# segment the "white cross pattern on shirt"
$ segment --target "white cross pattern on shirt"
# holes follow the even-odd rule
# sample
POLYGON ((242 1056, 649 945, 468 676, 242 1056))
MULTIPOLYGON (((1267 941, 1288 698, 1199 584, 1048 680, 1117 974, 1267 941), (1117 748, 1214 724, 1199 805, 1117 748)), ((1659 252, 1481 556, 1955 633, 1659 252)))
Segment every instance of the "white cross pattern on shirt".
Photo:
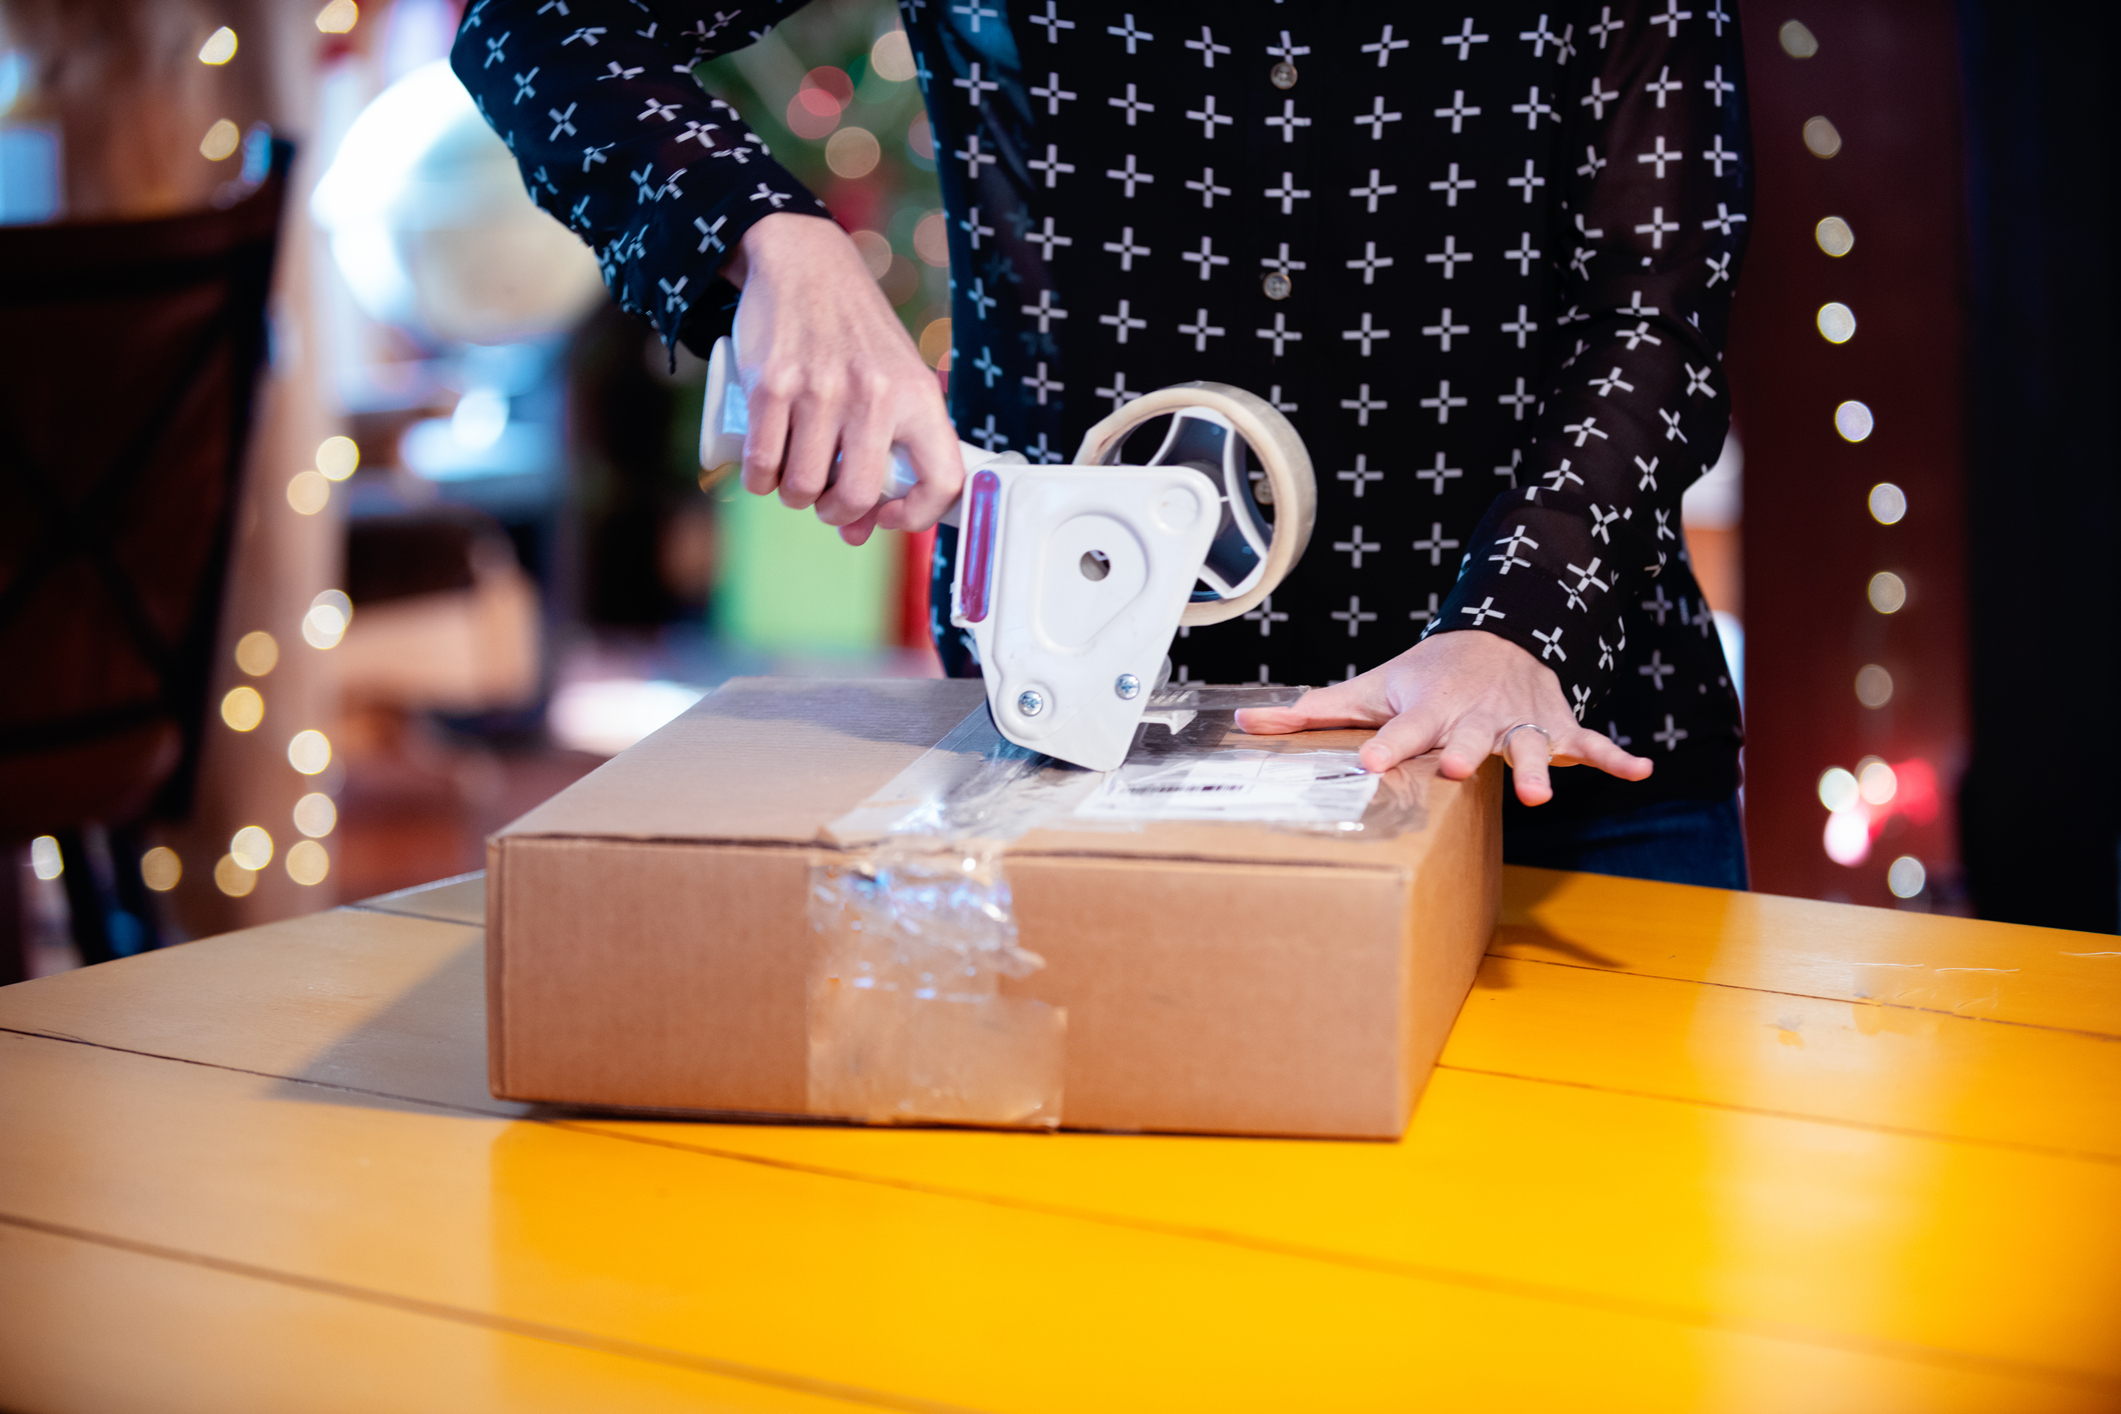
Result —
POLYGON ((1445 461, 1445 454, 1439 451, 1435 455, 1435 467, 1418 469, 1415 474, 1416 479, 1429 479, 1433 481, 1433 494, 1437 496, 1443 495, 1446 481, 1463 477, 1462 469, 1446 466, 1445 461))
POLYGON ((1451 408, 1468 406, 1468 399, 1461 396, 1453 396, 1450 391, 1450 380, 1440 380, 1438 392, 1434 397, 1419 399, 1419 406, 1436 409, 1438 425, 1447 424, 1451 408))
POLYGON ((1515 321, 1504 322, 1500 327, 1501 331, 1516 335, 1516 346, 1520 349, 1526 348, 1528 335, 1540 327, 1536 321, 1529 320, 1527 305, 1519 304, 1515 321))
POLYGON ((1580 485, 1584 484, 1582 477, 1571 470, 1571 461, 1564 458, 1558 467, 1542 475, 1541 479, 1551 479, 1552 485, 1547 489, 1557 492, 1561 491, 1567 482, 1573 481, 1580 485))
POLYGON ((1443 551, 1460 547, 1461 542, 1443 537, 1443 528, 1440 522, 1434 522, 1428 537, 1412 542, 1412 548, 1418 552, 1425 551, 1431 556, 1431 568, 1440 566, 1443 551))
POLYGON ((1713 366, 1705 366, 1698 370, 1689 363, 1684 365, 1689 378, 1689 384, 1686 390, 1687 395, 1700 394, 1706 396, 1714 396, 1710 381, 1713 366))
POLYGON ((1634 391, 1636 385, 1626 382, 1622 376, 1622 370, 1616 364, 1605 377, 1588 379, 1589 385, 1597 389, 1602 397, 1610 397, 1613 388, 1617 387, 1629 391, 1634 391))
POLYGON ((1205 352, 1208 338, 1223 336, 1226 332, 1223 327, 1211 325, 1208 321, 1208 311, 1204 306, 1197 310, 1195 323, 1189 325, 1183 323, 1177 326, 1179 333, 1194 336, 1196 352, 1205 352))
POLYGON ((1472 45, 1489 42, 1490 35, 1473 33, 1474 20, 1466 18, 1459 33, 1442 36, 1441 41, 1446 47, 1455 45, 1459 47, 1459 58, 1461 62, 1469 60, 1472 45))
POLYGON ((1614 20, 1611 15, 1610 5, 1601 6, 1601 19, 1599 23, 1589 26, 1589 32, 1599 35, 1599 46, 1602 52, 1606 47, 1609 36, 1626 27, 1624 22, 1614 20))
POLYGON ((1099 316, 1099 322, 1114 327, 1118 344, 1127 344, 1130 329, 1147 329, 1147 321, 1131 316, 1130 311, 1130 300, 1121 299, 1116 314, 1099 316))
POLYGON ((1285 170, 1282 175, 1282 181, 1279 187, 1266 188, 1263 194, 1270 199, 1282 202, 1282 214, 1287 215, 1292 213, 1294 200, 1307 199, 1312 195, 1308 189, 1296 189, 1293 185, 1293 174, 1285 170))
MULTIPOLYGON (((1049 71, 1046 87, 1034 86, 1028 91, 1034 96, 1046 99, 1048 116, 1058 116, 1061 102, 1076 99, 1079 94, 1062 88, 1056 71, 1049 71)), ((1130 83, 1128 92, 1131 99, 1133 87, 1130 83)), ((1110 100, 1116 105, 1119 100, 1110 100)), ((1132 124, 1131 112, 1128 120, 1132 124)))
POLYGON ((1053 257, 1053 251, 1056 246, 1068 246, 1074 243, 1073 238, 1062 236, 1055 231, 1055 218, 1049 215, 1044 218, 1042 230, 1027 233, 1025 238, 1027 243, 1037 245, 1041 248, 1041 259, 1050 262, 1053 257))
MULTIPOLYGON (((1580 104, 1594 107, 1594 119, 1603 121, 1605 104, 1616 101, 1620 95, 1618 90, 1607 92, 1601 91, 1598 79, 1594 76, 1590 92, 1580 100, 1580 104)), ((1594 152, 1593 157, 1594 165, 1598 165, 1594 152)))
POLYGON ((997 303, 996 298, 987 294, 984 290, 983 277, 976 277, 967 298, 974 304, 976 317, 984 322, 990 308, 997 303))
POLYGON ((982 64, 976 61, 969 65, 968 75, 951 80, 953 85, 967 90, 970 102, 976 107, 980 104, 982 92, 998 92, 1000 87, 999 82, 983 79, 981 75, 982 64))
POLYGON ((1332 548, 1337 552, 1346 553, 1351 556, 1351 568, 1360 569, 1364 553, 1374 553, 1382 548, 1380 543, 1363 540, 1363 527, 1359 523, 1353 526, 1350 540, 1335 542, 1332 548))
POLYGON ((1233 125, 1235 120, 1230 116, 1216 112, 1214 94, 1209 94, 1204 98, 1202 110, 1187 110, 1184 115, 1187 119, 1201 122, 1203 126, 1203 138, 1212 140, 1217 125, 1233 125))
POLYGON ((999 446, 1006 447, 1010 439, 995 428, 995 415, 989 412, 983 425, 973 429, 973 438, 980 443, 985 450, 992 452, 999 446))
POLYGON ((1376 243, 1372 241, 1365 241, 1365 253, 1362 258, 1346 261, 1346 269, 1363 271, 1365 285, 1373 284, 1376 270, 1394 265, 1395 261, 1393 257, 1380 257, 1376 255, 1376 243))
POLYGON ((1003 371, 998 363, 994 362, 990 346, 982 346, 979 357, 973 364, 974 369, 982 374, 984 385, 990 389, 1003 371))
POLYGON ((1107 26, 1107 33, 1125 40, 1128 55, 1137 54, 1137 41, 1153 41, 1153 34, 1137 29, 1132 12, 1123 14, 1124 26, 1107 26))
POLYGON ((1676 232, 1681 229, 1679 223, 1665 221, 1662 206, 1653 206, 1652 222, 1635 225, 1634 232, 1638 234, 1651 234, 1653 250, 1660 250, 1664 234, 1676 232))
POLYGON ((1133 226, 1124 226, 1120 242, 1105 242, 1102 249, 1120 255, 1123 271, 1131 271, 1133 259, 1138 256, 1146 256, 1152 253, 1150 248, 1134 244, 1133 235, 1133 226))
POLYGON ((981 5, 974 0, 971 4, 951 5, 951 13, 969 17, 969 32, 973 34, 981 33, 981 20, 999 18, 999 9, 981 5))
POLYGON ((1638 675, 1647 676, 1652 679, 1653 689, 1661 691, 1664 679, 1677 671, 1676 665, 1664 664, 1661 658, 1661 650, 1654 650, 1650 662, 1637 666, 1638 675))
POLYGON ((1589 507, 1594 523, 1592 535, 1603 543, 1611 545, 1610 526, 1623 518, 1618 511, 1604 511, 1593 502, 1589 507))
POLYGON ((955 151, 950 155, 960 158, 967 164, 969 177, 976 183, 981 164, 993 165, 998 162, 997 156, 982 151, 980 134, 975 132, 967 135, 967 144, 964 149, 955 151))
MULTIPOLYGON (((1447 107, 1435 109, 1433 115, 1438 118, 1447 118, 1451 120, 1453 134, 1461 132, 1463 119, 1472 116, 1479 116, 1483 110, 1477 106, 1465 106, 1463 89, 1454 90, 1453 103, 1447 107)), ((1365 120, 1358 118, 1358 122, 1365 120)))
POLYGON ((1458 203, 1458 192, 1472 189, 1478 184, 1472 179, 1461 179, 1459 175, 1459 164, 1455 162, 1449 164, 1447 178, 1441 181, 1433 181, 1428 184, 1430 191, 1445 191, 1447 198, 1447 206, 1456 207, 1458 203))
POLYGON ((1515 392, 1501 395, 1498 401, 1514 409, 1514 421, 1523 421, 1525 408, 1539 401, 1526 391, 1524 378, 1520 376, 1515 379, 1515 392))
POLYGON ((1665 138, 1658 134, 1654 150, 1636 155, 1637 164, 1655 164, 1657 177, 1661 180, 1666 176, 1665 167, 1667 163, 1677 163, 1683 161, 1684 152, 1667 150, 1665 138))
POLYGON ((1531 562, 1518 555, 1524 547, 1539 548, 1539 542, 1531 538, 1522 525, 1512 527, 1509 536, 1497 545, 1499 553, 1488 557, 1489 562, 1502 564, 1499 574, 1506 577, 1512 567, 1531 568, 1531 562))
POLYGON ((1702 86, 1710 91, 1719 108, 1736 92, 1736 85, 1723 77, 1722 65, 1714 65, 1713 79, 1704 81, 1702 86))
POLYGON ((1726 203, 1719 201, 1717 217, 1703 221, 1703 230, 1715 230, 1727 236, 1732 233, 1737 223, 1745 222, 1748 218, 1744 213, 1731 213, 1726 203))
POLYGON ((1337 471, 1336 478, 1352 483, 1354 498, 1362 499, 1365 483, 1383 480, 1383 472, 1367 468, 1366 454, 1357 454, 1355 468, 1337 471))
MULTIPOLYGON (((1297 127, 1307 127, 1312 125, 1312 118, 1298 116, 1295 112, 1293 99, 1284 99, 1284 109, 1281 115, 1269 115, 1263 121, 1269 126, 1281 127, 1284 143, 1292 143, 1294 139, 1294 132, 1297 127)), ((1212 96, 1208 101, 1211 109, 1213 102, 1212 96)), ((1232 119, 1224 118, 1222 122, 1230 122, 1232 119)))
POLYGON ((1057 145, 1048 143, 1046 149, 1045 159, 1033 159, 1026 164, 1029 169, 1045 172, 1045 187, 1052 190, 1057 184, 1058 175, 1076 172, 1076 165, 1059 161, 1057 155, 1057 145))
POLYGON ((1538 175, 1536 162, 1532 159, 1526 159, 1524 175, 1507 179, 1506 185, 1523 189, 1524 204, 1530 204, 1534 198, 1534 189, 1546 185, 1546 179, 1538 175))
POLYGON ((1644 91, 1657 95, 1657 108, 1665 109, 1667 94, 1682 91, 1684 86, 1683 82, 1671 79, 1669 64, 1661 69, 1659 78, 1644 85, 1644 91))
POLYGON ((1737 162, 1739 154, 1724 148, 1722 141, 1722 133, 1717 133, 1712 142, 1712 148, 1700 155, 1713 164, 1716 177, 1720 178, 1724 176, 1723 166, 1725 162, 1737 162))
POLYGON ((1651 17, 1647 24, 1652 28, 1662 25, 1668 26, 1668 38, 1677 39, 1677 27, 1679 22, 1693 17, 1693 12, 1677 10, 1676 0, 1667 0, 1666 12, 1651 17))
POLYGON ((1210 26, 1202 25, 1200 40, 1187 40, 1184 47, 1201 52, 1205 68, 1213 69, 1216 54, 1228 54, 1232 52, 1230 47, 1213 42, 1210 26))
POLYGON ((1659 416, 1666 424, 1666 441, 1677 440, 1684 444, 1689 440, 1680 430, 1681 414, 1660 409, 1659 416))
POLYGON ((1273 609, 1271 595, 1268 595, 1259 607, 1242 615, 1246 621, 1258 621, 1261 626, 1261 637, 1271 636, 1273 623, 1286 622, 1290 615, 1273 609))
POLYGON ((1616 337, 1627 340, 1629 351, 1634 351, 1642 343, 1646 342, 1654 346, 1661 346, 1662 340, 1650 333, 1648 324, 1646 320, 1639 322, 1634 329, 1618 331, 1616 337))
POLYGON ((1075 21, 1058 19, 1056 0, 1047 0, 1045 15, 1027 16, 1028 23, 1046 28, 1048 45, 1057 43, 1058 31, 1062 29, 1071 29, 1076 27, 1075 21))
POLYGON ((1199 268, 1199 276, 1202 281, 1209 280, 1213 266, 1230 264, 1229 257, 1216 255, 1212 251, 1212 236, 1203 236, 1200 250, 1182 252, 1180 258, 1184 261, 1197 264, 1199 268))
POLYGON ((1537 630, 1533 630, 1532 636, 1544 646, 1540 655, 1541 661, 1545 661, 1551 656, 1558 656, 1566 663, 1567 653, 1559 647, 1564 628, 1558 625, 1550 633, 1537 630))
POLYGON ((1296 58, 1312 52, 1309 46, 1298 46, 1294 45, 1289 31, 1285 29, 1280 32, 1280 41, 1278 45, 1268 45, 1265 50, 1268 55, 1292 64, 1296 58))
POLYGON ((1341 408, 1358 412, 1358 426, 1367 427, 1369 423, 1369 416, 1372 411, 1383 411, 1389 407, 1388 401, 1381 399, 1373 400, 1370 396, 1370 383, 1361 383, 1357 399, 1342 399, 1339 404, 1341 408))
POLYGON ((1493 596, 1485 596, 1482 604, 1478 606, 1462 606, 1459 612, 1473 616, 1474 627, 1481 627, 1487 618, 1503 619, 1507 617, 1506 613, 1492 608, 1493 596))
POLYGON ((1539 87, 1535 85, 1530 87, 1526 103, 1512 105, 1510 111, 1525 114, 1527 118, 1527 131, 1536 130, 1538 117, 1542 115, 1558 121, 1552 106, 1541 100, 1539 87))
POLYGON ((1373 327, 1373 315, 1366 311, 1362 316, 1362 323, 1358 329, 1342 331, 1343 341, 1360 341, 1362 355, 1368 358, 1371 354, 1371 345, 1374 340, 1381 340, 1391 338, 1391 332, 1386 329, 1377 329, 1373 327))
POLYGON ((1381 37, 1377 42, 1360 46, 1360 53, 1377 53, 1379 69, 1386 67, 1392 51, 1409 47, 1411 42, 1404 39, 1396 40, 1392 39, 1393 25, 1387 24, 1383 26, 1381 37))
POLYGON ((1118 410, 1127 402, 1142 397, 1144 392, 1127 389, 1124 371, 1116 371, 1111 387, 1098 387, 1093 390, 1096 395, 1110 399, 1114 411, 1118 410))
POLYGON ((1504 259, 1520 263, 1520 276, 1528 276, 1530 263, 1542 256, 1542 251, 1531 247, 1529 241, 1529 232, 1522 232, 1519 247, 1512 249, 1506 249, 1502 254, 1504 259))
POLYGON ((1285 326, 1286 316, 1285 312, 1276 312, 1274 326, 1270 329, 1260 329, 1255 332, 1259 338, 1273 341, 1274 347, 1274 356, 1279 357, 1284 353, 1284 342, 1302 341, 1303 335, 1298 331, 1288 330, 1285 326))
POLYGON ((1657 489, 1656 472, 1661 458, 1653 456, 1646 463, 1640 455, 1635 455, 1634 461, 1641 474, 1638 483, 1638 491, 1657 489))
POLYGON ((1138 170, 1136 153, 1127 153, 1124 169, 1108 169, 1105 174, 1109 178, 1119 180, 1124 184, 1126 197, 1131 198, 1135 195, 1136 184, 1154 183, 1155 176, 1138 170))
POLYGON ((1386 112, 1384 107, 1385 99, 1380 95, 1373 100, 1373 108, 1369 114, 1355 114, 1352 121, 1356 126, 1371 126, 1373 140, 1382 140, 1385 123, 1401 121, 1403 114, 1396 112, 1386 112))
POLYGON ((548 141, 556 140, 563 132, 572 135, 578 135, 578 130, 571 120, 578 107, 578 103, 570 103, 566 110, 551 109, 547 115, 556 123, 549 136, 548 141))
MULTIPOLYGON (((1455 248, 1455 236, 1447 236, 1442 252, 1429 254, 1424 257, 1426 263, 1439 263, 1443 265, 1442 275, 1444 279, 1449 280, 1457 264, 1471 261, 1474 257, 1471 252, 1458 252, 1455 248)), ((1385 188, 1387 192, 1396 191, 1396 188, 1385 188)))
POLYGON ((1438 324, 1423 327, 1420 332, 1425 336, 1440 338, 1441 351, 1450 352, 1451 341, 1454 336, 1470 333, 1470 327, 1466 325, 1456 325, 1451 322, 1452 310, 1447 306, 1442 309, 1438 324))
POLYGON ((1358 635, 1362 623, 1373 622, 1379 617, 1377 613, 1361 609, 1359 596, 1350 595, 1349 604, 1347 611, 1335 611, 1329 616, 1334 620, 1348 623, 1348 636, 1352 638, 1358 635))
POLYGON ((1153 112, 1156 105, 1137 99, 1137 85, 1130 81, 1126 86, 1125 98, 1115 97, 1108 99, 1108 106, 1119 108, 1125 112, 1127 125, 1131 127, 1136 126, 1138 114, 1142 112, 1153 112))
POLYGON ((1186 188, 1202 193, 1203 209, 1212 209, 1215 197, 1219 195, 1226 196, 1231 195, 1231 188, 1216 185, 1214 179, 1214 167, 1204 167, 1202 178, 1198 181, 1189 181, 1185 183, 1186 188))
POLYGON ((1049 332, 1051 320, 1068 318, 1068 312, 1053 305, 1054 290, 1047 288, 1039 291, 1039 298, 1036 305, 1022 305, 1019 312, 1038 319, 1039 333, 1049 332))
POLYGON ((1026 376, 1021 379, 1022 384, 1035 392, 1038 404, 1042 406, 1047 405, 1049 393, 1062 391, 1065 385, 1059 381, 1049 379, 1047 375, 1048 364, 1044 361, 1038 361, 1035 376, 1026 376))
POLYGON ((1261 258, 1260 265, 1266 269, 1286 272, 1304 270, 1308 263, 1292 259, 1288 242, 1284 241, 1279 244, 1279 255, 1261 258))
POLYGON ((1668 752, 1675 750, 1679 741, 1689 737, 1689 732, 1685 729, 1676 727, 1673 714, 1667 713, 1665 717, 1665 726, 1663 730, 1652 734, 1652 738, 1665 746, 1668 752))

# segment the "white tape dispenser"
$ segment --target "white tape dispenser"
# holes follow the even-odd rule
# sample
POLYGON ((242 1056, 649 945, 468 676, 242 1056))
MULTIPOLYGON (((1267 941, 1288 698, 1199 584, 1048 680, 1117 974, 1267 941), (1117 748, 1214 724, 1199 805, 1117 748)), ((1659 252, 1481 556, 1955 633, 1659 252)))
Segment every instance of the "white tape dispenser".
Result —
MULTIPOLYGON (((1021 456, 960 443, 967 475, 960 503, 945 519, 961 532, 951 620, 974 635, 993 721, 1010 742, 1087 768, 1113 770, 1124 761, 1152 694, 1169 673, 1168 649, 1179 628, 1216 623, 1251 611, 1279 586, 1302 556, 1314 525, 1316 490, 1311 461, 1293 426, 1272 405, 1243 390, 1215 382, 1169 386, 1127 404, 1089 429, 1072 465, 1028 465, 1021 456), (1140 464, 1122 462, 1130 437, 1160 423, 1155 450, 1140 464)), ((749 418, 731 344, 725 337, 711 351, 701 441, 701 467, 723 476, 739 465, 749 418)), ((903 497, 917 478, 896 447, 884 498, 903 497)))

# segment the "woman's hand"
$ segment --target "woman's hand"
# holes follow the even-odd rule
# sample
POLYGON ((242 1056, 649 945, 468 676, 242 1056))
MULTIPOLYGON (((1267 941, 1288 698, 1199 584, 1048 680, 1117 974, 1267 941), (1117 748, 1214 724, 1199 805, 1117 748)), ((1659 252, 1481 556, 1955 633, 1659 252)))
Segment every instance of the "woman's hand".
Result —
POLYGON ((862 544, 876 527, 916 531, 932 525, 957 498, 963 478, 963 463, 934 373, 928 369, 847 235, 828 219, 782 212, 751 226, 723 273, 743 290, 736 317, 739 377, 748 394, 749 425, 743 467, 743 485, 758 495, 776 490, 790 508, 816 507, 818 516, 851 544, 862 544), (878 504, 893 444, 906 448, 920 482, 904 500, 878 504), (837 457, 838 479, 826 487, 837 457))
POLYGON ((1520 723, 1533 723, 1551 734, 1551 762, 1546 738, 1528 728, 1513 735, 1505 758, 1514 770, 1517 796, 1528 807, 1551 799, 1549 765, 1590 764, 1624 780, 1639 781, 1652 774, 1652 761, 1629 754, 1605 736, 1578 726, 1554 673, 1518 645, 1481 630, 1438 633, 1390 661, 1347 682, 1310 691, 1289 708, 1249 708, 1238 713, 1238 726, 1250 734, 1279 734, 1322 728, 1379 727, 1359 753, 1362 766, 1375 774, 1441 745, 1440 774, 1455 780, 1472 775, 1488 755, 1502 751, 1502 734, 1520 723))

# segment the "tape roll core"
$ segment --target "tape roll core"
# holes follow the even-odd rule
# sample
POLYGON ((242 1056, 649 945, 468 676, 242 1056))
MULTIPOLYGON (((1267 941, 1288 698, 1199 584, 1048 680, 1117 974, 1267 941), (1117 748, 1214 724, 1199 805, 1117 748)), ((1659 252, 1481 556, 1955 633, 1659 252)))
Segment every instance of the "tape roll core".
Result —
POLYGON ((1133 431, 1157 417, 1189 410, 1208 410, 1227 420, 1256 455, 1273 493, 1274 522, 1262 573, 1250 589, 1232 598, 1189 603, 1180 621, 1184 626, 1202 626, 1237 618, 1259 606, 1286 579, 1306 550, 1315 522, 1317 488, 1313 467, 1299 434, 1280 410, 1246 390, 1216 382, 1198 381, 1169 386, 1130 401, 1088 430, 1075 459, 1077 465, 1097 465, 1133 431))

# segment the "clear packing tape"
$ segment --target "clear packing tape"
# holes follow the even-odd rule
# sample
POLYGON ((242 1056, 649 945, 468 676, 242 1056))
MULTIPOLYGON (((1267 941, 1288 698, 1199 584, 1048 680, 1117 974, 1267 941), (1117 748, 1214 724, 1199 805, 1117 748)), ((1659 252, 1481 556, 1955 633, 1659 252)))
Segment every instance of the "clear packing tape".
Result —
POLYGON ((1381 838, 1422 827, 1423 803, 1407 771, 1368 775, 1350 750, 1316 750, 1297 738, 1245 737, 1234 730, 1236 709, 1293 702, 1295 689, 1174 687, 1156 694, 1125 765, 1110 773, 1087 772, 1013 745, 1001 736, 983 704, 890 784, 826 830, 838 851, 811 870, 809 916, 821 939, 812 967, 808 1005, 809 1111, 878 1123, 936 1122, 1050 1128, 1061 1122, 1066 1009, 1002 993, 1003 978, 1024 979, 1044 967, 1044 959, 1020 946, 1002 857, 1009 843, 1036 828, 1139 830, 1151 821, 1238 822, 1343 838, 1381 838))

